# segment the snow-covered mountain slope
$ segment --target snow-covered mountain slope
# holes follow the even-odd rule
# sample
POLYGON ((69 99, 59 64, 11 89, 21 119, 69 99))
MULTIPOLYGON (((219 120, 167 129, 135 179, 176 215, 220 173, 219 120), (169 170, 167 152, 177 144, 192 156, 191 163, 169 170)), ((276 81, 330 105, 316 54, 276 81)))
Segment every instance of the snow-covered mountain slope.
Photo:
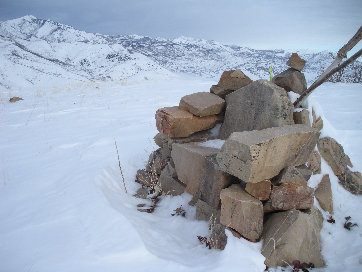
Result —
MULTIPOLYGON (((106 35, 87 33, 62 24, 47 20, 38 19, 32 15, 0 23, 0 84, 6 88, 10 88, 19 83, 28 84, 35 84, 41 82, 46 82, 49 75, 62 80, 66 79, 81 80, 124 80, 133 77, 147 78, 151 76, 169 77, 175 73, 183 73, 210 78, 217 79, 224 70, 240 68, 253 78, 268 78, 268 69, 272 65, 275 74, 287 69, 285 63, 291 53, 283 50, 257 50, 244 47, 229 45, 224 45, 218 42, 181 37, 173 40, 168 39, 144 37, 135 35, 111 37, 106 35)), ((307 62, 304 72, 309 82, 313 80, 332 62, 334 55, 329 52, 298 52, 307 62)), ((337 75, 334 79, 344 82, 361 82, 362 66, 359 61, 344 70, 342 75, 337 75)))

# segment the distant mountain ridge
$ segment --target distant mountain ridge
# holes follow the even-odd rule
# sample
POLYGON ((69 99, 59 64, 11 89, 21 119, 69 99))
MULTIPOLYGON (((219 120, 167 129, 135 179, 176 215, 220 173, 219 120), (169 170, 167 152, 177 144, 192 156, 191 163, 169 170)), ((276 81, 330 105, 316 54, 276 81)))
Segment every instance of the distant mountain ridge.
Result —
MULTIPOLYGON (((287 68, 285 64, 291 53, 283 50, 257 50, 234 45, 225 45, 217 42, 183 37, 172 39, 153 38, 135 35, 123 36, 112 36, 89 33, 77 30, 69 26, 48 20, 43 20, 29 15, 17 19, 0 22, 0 62, 0 85, 7 87, 11 86, 12 82, 22 78, 34 85, 37 81, 45 80, 50 75, 58 78, 102 80, 123 80, 137 76, 144 77, 148 75, 170 76, 174 73, 183 73, 210 78, 217 79, 224 70, 240 68, 253 78, 268 78, 268 70, 271 65, 276 75, 287 68), (9 75, 9 71, 15 72, 17 75, 9 75)), ((334 60, 334 54, 329 52, 298 52, 307 62, 304 72, 309 82, 313 81, 334 60)), ((356 62, 334 77, 334 81, 349 82, 361 82, 362 66, 361 62, 356 62)))

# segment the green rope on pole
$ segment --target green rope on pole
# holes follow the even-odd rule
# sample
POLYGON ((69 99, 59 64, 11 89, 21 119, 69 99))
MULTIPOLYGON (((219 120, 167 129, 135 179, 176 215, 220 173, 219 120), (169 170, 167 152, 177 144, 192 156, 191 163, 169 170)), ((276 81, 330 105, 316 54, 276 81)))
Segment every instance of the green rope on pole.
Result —
POLYGON ((269 68, 270 78, 270 82, 272 82, 272 67, 269 68))

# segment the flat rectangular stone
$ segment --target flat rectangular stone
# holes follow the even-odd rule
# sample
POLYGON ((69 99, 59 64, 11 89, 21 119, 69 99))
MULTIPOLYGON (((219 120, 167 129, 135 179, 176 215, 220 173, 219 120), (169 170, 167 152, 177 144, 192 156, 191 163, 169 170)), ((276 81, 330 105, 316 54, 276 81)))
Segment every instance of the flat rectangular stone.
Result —
POLYGON ((234 132, 225 142, 220 152, 217 156, 217 160, 221 169, 245 182, 251 182, 255 183, 263 180, 272 178, 279 174, 282 169, 288 166, 296 166, 304 164, 308 159, 316 144, 319 136, 318 131, 305 125, 288 125, 290 126, 276 127, 255 131, 234 132))
POLYGON ((203 117, 198 117, 192 114, 187 111, 180 109, 176 106, 177 107, 169 107, 158 109, 155 116, 156 120, 156 125, 158 130, 165 135, 172 138, 183 137, 187 137, 196 132, 206 130, 215 126, 216 123, 222 121, 223 117, 221 116, 214 115, 203 117))
POLYGON ((202 117, 207 116, 220 114, 224 108, 225 104, 225 100, 214 94, 206 92, 198 92, 182 97, 179 104, 179 108, 187 111, 197 116, 202 117))

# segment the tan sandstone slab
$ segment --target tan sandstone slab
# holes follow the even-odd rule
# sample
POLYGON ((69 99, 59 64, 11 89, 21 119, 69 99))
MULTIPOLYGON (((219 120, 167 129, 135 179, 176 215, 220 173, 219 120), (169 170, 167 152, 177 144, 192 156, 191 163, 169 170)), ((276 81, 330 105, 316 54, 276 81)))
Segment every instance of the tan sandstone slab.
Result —
POLYGON ((244 191, 239 184, 233 184, 233 185, 221 191, 221 214, 220 221, 224 226, 229 227, 237 231, 244 237, 251 241, 257 241, 260 237, 262 233, 263 227, 263 206, 261 202, 244 191))
POLYGON ((269 267, 286 266, 296 260, 298 260, 302 263, 313 263, 317 267, 322 267, 324 264, 321 252, 320 237, 320 232, 323 222, 323 216, 314 206, 309 214, 294 210, 272 214, 266 222, 264 226, 262 253, 266 259, 264 263, 269 267))
POLYGON ((187 137, 196 132, 205 130, 214 127, 216 123, 221 121, 223 119, 219 116, 214 115, 203 117, 198 117, 186 111, 180 109, 176 106, 177 107, 169 107, 158 109, 155 116, 156 120, 156 125, 158 130, 165 135, 172 138, 183 137, 187 137))
POLYGON ((314 194, 320 205, 323 210, 329 212, 331 215, 333 212, 333 200, 331 186, 331 185, 328 173, 324 175, 321 181, 318 185, 317 189, 316 189, 314 194))
POLYGON ((174 162, 178 178, 182 182, 186 185, 186 191, 196 197, 204 201, 213 208, 218 208, 220 203, 220 194, 221 190, 229 185, 232 181, 232 177, 220 170, 216 162, 215 156, 219 151, 219 149, 196 145, 198 144, 173 144, 172 149, 171 156, 174 162))
POLYGON ((220 114, 224 108, 225 104, 225 100, 214 94, 206 92, 199 92, 193 94, 187 95, 181 98, 179 105, 179 108, 188 111, 193 114, 200 117, 220 114))
POLYGON ((272 178, 279 174, 282 169, 288 166, 296 166, 304 164, 309 157, 315 146, 319 136, 319 132, 305 125, 289 125, 291 126, 276 127, 260 130, 238 132, 234 132, 225 142, 217 156, 217 160, 221 169, 230 174, 237 177, 245 182, 251 182, 255 183, 263 180, 272 178))

